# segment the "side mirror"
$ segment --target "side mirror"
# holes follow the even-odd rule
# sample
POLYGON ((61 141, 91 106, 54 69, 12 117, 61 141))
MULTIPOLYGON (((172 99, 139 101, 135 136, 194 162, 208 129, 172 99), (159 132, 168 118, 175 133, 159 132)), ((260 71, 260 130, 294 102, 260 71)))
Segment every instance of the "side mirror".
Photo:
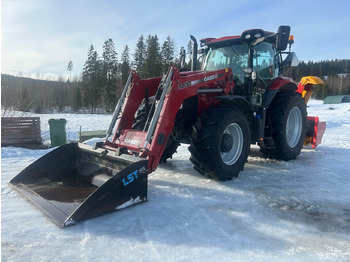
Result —
POLYGON ((283 51, 287 48, 288 40, 289 42, 290 28, 291 30, 290 26, 280 26, 278 29, 276 40, 276 50, 279 51, 283 51))
POLYGON ((292 66, 298 66, 299 62, 299 60, 295 53, 293 52, 289 53, 288 55, 282 63, 282 66, 287 66, 285 67, 292 66))

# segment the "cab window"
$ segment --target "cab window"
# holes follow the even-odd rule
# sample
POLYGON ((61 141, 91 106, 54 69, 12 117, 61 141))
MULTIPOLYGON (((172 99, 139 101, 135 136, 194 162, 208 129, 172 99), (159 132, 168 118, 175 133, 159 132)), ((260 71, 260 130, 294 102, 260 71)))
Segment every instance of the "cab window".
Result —
POLYGON ((237 84, 243 84, 244 80, 244 74, 243 69, 248 66, 248 45, 245 43, 241 43, 239 44, 230 46, 211 48, 208 53, 206 59, 203 70, 209 71, 221 69, 231 67, 233 72, 234 76, 239 83, 237 84))
POLYGON ((265 42, 262 42, 255 46, 254 49, 253 70, 258 74, 259 78, 261 78, 265 80, 269 80, 273 79, 278 76, 278 72, 276 69, 278 68, 276 62, 276 52, 273 45, 269 43, 265 42))

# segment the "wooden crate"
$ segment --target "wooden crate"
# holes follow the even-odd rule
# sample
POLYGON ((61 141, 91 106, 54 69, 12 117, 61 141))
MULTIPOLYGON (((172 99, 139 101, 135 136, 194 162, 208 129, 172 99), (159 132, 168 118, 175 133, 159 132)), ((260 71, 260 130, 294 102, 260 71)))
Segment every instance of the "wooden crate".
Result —
POLYGON ((41 144, 42 140, 41 136, 40 123, 40 117, 1 117, 1 146, 19 146, 24 145, 41 144))

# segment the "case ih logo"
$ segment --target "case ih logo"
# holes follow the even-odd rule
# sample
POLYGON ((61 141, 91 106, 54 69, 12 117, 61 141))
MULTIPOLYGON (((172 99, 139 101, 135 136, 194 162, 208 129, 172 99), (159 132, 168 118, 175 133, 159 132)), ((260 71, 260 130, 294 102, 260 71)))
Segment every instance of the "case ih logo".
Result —
POLYGON ((204 78, 204 81, 208 81, 213 80, 218 78, 218 74, 214 74, 216 75, 209 76, 204 78))

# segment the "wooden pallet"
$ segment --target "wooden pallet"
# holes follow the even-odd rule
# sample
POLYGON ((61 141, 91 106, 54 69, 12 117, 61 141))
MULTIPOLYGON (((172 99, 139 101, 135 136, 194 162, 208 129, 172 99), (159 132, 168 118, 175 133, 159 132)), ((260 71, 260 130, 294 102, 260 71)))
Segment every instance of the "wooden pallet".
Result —
POLYGON ((1 117, 1 146, 17 146, 26 145, 41 144, 42 140, 41 136, 40 123, 40 117, 1 117))

